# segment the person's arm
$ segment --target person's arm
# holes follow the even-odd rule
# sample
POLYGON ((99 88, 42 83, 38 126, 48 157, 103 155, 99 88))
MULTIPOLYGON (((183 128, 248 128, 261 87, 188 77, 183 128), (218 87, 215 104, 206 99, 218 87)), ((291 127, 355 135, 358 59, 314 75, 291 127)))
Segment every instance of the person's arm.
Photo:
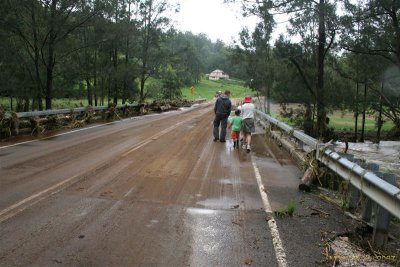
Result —
POLYGON ((219 98, 218 98, 215 103, 214 110, 215 115, 216 114, 217 108, 217 106, 219 98))
POLYGON ((228 111, 231 112, 232 108, 232 104, 230 100, 229 99, 228 106, 228 111))

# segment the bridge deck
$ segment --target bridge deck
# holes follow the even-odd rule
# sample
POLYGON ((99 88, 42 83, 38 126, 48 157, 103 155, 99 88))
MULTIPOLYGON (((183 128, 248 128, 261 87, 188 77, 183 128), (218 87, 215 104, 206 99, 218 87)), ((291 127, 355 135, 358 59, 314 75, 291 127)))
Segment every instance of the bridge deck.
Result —
POLYGON ((0 148, 0 266, 20 265, 109 266, 244 266, 313 266, 324 260, 321 236, 328 236, 347 231, 352 225, 337 208, 322 201, 315 195, 298 193, 297 186, 301 173, 284 152, 273 144, 265 144, 263 135, 255 135, 252 153, 233 149, 230 139, 227 143, 212 142, 211 130, 213 115, 210 106, 204 105, 191 111, 167 113, 123 121, 8 147, 0 148), (279 217, 273 212, 283 210, 291 200, 296 204, 296 215, 292 217, 279 217), (316 213, 315 208, 326 213, 316 213))

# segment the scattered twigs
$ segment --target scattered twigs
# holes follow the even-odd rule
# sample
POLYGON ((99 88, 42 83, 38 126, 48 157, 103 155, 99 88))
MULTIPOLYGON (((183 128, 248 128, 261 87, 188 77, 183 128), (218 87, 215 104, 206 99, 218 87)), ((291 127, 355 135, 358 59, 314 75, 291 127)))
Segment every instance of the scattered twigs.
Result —
POLYGON ((316 208, 310 207, 308 208, 312 210, 313 210, 321 214, 324 214, 326 216, 330 216, 330 214, 326 212, 316 208))

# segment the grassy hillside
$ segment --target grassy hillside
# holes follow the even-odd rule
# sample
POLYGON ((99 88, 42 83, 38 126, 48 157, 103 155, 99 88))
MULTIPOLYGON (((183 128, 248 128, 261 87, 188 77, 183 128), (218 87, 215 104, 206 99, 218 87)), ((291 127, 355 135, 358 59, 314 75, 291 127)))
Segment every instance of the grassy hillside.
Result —
MULTIPOLYGON (((331 127, 338 131, 354 131, 354 123, 355 125, 354 113, 350 111, 344 111, 336 110, 327 114, 330 119, 329 127, 331 127)), ((375 116, 368 114, 366 118, 365 127, 365 132, 373 132, 377 131, 375 120, 375 116)), ((290 119, 282 117, 279 113, 280 108, 277 104, 273 104, 273 111, 271 115, 276 118, 290 125, 294 125, 290 119)), ((394 127, 393 122, 386 118, 384 118, 385 121, 382 127, 382 131, 388 131, 394 127)), ((358 119, 358 131, 361 131, 362 123, 362 116, 360 115, 358 119)), ((296 107, 298 104, 291 104, 290 107, 296 107)))
POLYGON ((195 90, 193 95, 191 92, 191 86, 182 88, 182 93, 183 97, 190 100, 195 99, 201 98, 205 98, 209 100, 214 98, 216 91, 220 91, 224 92, 226 90, 231 90, 231 98, 242 98, 246 95, 253 94, 250 88, 244 87, 243 82, 232 80, 225 80, 215 81, 204 79, 198 84, 194 85, 195 90))

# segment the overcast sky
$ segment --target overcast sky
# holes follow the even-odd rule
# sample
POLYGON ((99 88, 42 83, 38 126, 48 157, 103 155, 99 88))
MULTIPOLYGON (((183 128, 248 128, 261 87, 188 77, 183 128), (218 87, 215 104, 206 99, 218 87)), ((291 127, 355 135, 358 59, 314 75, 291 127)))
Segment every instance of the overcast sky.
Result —
POLYGON ((175 24, 177 29, 183 31, 189 31, 195 34, 204 33, 213 41, 219 39, 228 44, 232 43, 232 38, 238 39, 238 35, 243 26, 247 26, 252 30, 256 24, 257 18, 242 18, 240 11, 240 4, 223 4, 223 0, 179 0, 180 6, 180 12, 174 16, 175 24))

